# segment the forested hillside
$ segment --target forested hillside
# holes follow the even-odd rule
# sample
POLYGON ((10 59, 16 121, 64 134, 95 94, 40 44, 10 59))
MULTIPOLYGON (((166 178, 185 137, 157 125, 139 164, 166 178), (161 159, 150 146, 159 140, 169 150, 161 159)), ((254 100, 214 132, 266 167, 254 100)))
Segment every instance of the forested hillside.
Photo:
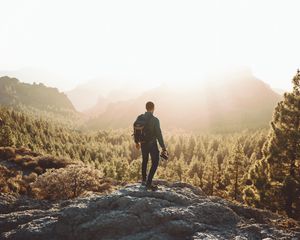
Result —
MULTIPOLYGON (((165 138, 170 154, 170 161, 161 163, 156 176, 168 180, 189 182, 195 185, 202 187, 205 192, 212 195, 217 195, 243 201, 243 192, 248 170, 253 163, 262 156, 261 150, 266 138, 267 130, 245 131, 239 133, 202 135, 179 132, 166 132, 165 138), (234 170, 237 164, 241 165, 239 171, 234 170)), ((135 149, 131 135, 131 129, 92 132, 88 133, 73 129, 31 116, 1 107, 0 116, 3 120, 0 146, 24 146, 40 153, 80 160, 89 165, 94 166, 103 172, 104 176, 121 181, 136 181, 140 180, 141 157, 140 152, 135 149)))
POLYGON ((0 104, 10 106, 14 106, 23 105, 27 107, 31 107, 36 108, 41 110, 54 111, 75 111, 75 110, 71 102, 64 93, 59 92, 56 88, 47 87, 41 83, 37 84, 29 84, 20 82, 18 79, 5 76, 0 78, 0 104))
POLYGON ((18 79, 5 76, 6 77, 0 77, 0 106, 5 106, 9 107, 17 112, 22 112, 26 114, 26 115, 30 115, 47 120, 58 122, 64 125, 77 126, 81 124, 83 119, 81 114, 76 111, 71 102, 65 94, 61 92, 56 88, 47 87, 41 83, 37 84, 31 84, 20 82, 18 79))

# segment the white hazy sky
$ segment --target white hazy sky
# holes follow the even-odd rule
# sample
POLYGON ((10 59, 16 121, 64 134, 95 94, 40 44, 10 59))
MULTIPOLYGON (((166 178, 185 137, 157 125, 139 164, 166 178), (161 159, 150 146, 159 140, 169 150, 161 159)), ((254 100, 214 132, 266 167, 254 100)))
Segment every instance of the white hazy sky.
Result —
POLYGON ((226 0, 170 1, 158 0, 147 1, 139 0, 135 1, 65 0, 0 0, 0 71, 15 70, 49 73, 53 78, 51 83, 64 91, 90 79, 105 76, 124 76, 137 79, 163 81, 197 81, 204 73, 218 69, 234 68, 238 66, 249 66, 255 75, 276 88, 289 89, 292 76, 300 65, 300 1, 284 0, 226 0))

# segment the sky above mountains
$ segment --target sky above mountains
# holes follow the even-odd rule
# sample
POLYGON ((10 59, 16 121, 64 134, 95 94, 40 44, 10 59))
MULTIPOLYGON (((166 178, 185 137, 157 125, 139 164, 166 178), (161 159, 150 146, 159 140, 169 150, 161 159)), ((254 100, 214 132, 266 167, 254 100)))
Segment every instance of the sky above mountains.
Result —
POLYGON ((11 0, 0 2, 0 73, 17 73, 21 81, 34 82, 43 82, 48 85, 55 86, 64 91, 68 90, 91 79, 111 79, 110 83, 121 84, 129 84, 139 81, 150 87, 163 83, 172 84, 176 83, 192 85, 201 81, 207 81, 204 76, 208 73, 222 71, 239 67, 250 67, 255 75, 275 88, 290 89, 291 79, 299 65, 300 43, 300 34, 298 30, 300 2, 291 0, 282 1, 272 0, 258 1, 233 0, 181 1, 149 1, 45 0, 11 0))

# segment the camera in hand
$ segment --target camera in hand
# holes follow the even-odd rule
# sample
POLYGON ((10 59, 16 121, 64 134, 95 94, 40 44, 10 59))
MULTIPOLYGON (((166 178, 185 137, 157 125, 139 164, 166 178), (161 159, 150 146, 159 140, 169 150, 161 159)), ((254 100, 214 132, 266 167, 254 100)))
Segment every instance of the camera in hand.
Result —
POLYGON ((165 150, 161 152, 160 156, 162 159, 163 160, 168 160, 169 156, 168 152, 165 150))

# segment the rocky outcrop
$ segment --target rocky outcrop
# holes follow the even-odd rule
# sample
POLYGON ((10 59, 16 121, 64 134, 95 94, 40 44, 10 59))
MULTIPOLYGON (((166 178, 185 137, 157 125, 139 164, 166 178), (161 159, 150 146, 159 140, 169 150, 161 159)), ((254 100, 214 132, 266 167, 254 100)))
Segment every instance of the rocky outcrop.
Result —
POLYGON ((160 180, 160 188, 157 192, 147 191, 138 184, 129 185, 108 195, 98 195, 55 203, 26 199, 19 199, 2 195, 0 199, 0 223, 1 239, 41 239, 45 240, 49 239, 121 239, 125 240, 144 239, 234 239, 238 240, 249 239, 300 239, 300 228, 289 229, 279 227, 277 223, 284 218, 269 212, 234 204, 219 198, 207 196, 199 189, 184 183, 168 183, 160 180))

